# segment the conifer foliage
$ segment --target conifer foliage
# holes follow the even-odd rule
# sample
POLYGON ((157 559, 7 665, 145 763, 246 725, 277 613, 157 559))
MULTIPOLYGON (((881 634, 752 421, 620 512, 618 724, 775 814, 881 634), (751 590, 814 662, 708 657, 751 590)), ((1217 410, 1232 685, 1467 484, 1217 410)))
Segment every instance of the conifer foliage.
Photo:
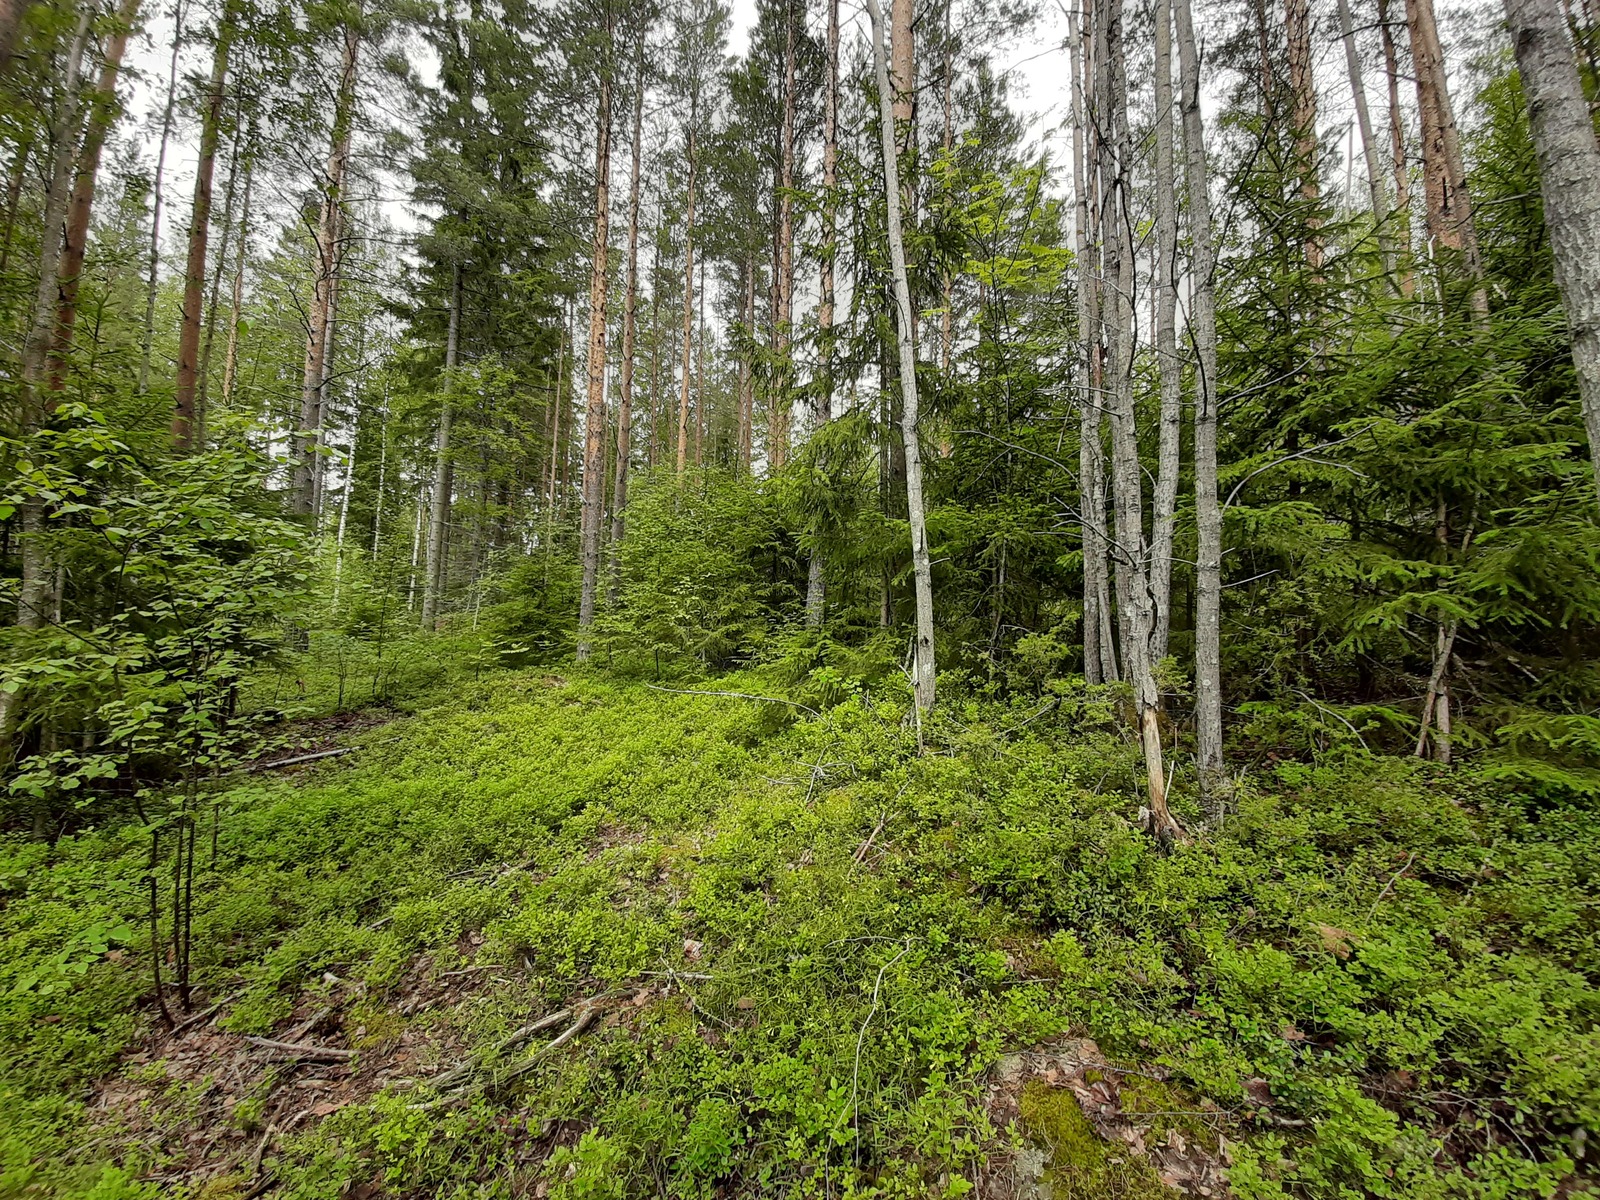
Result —
POLYGON ((743 670, 777 713, 899 703, 922 763, 971 749, 967 720, 985 704, 1093 708, 1129 749, 1127 824, 1156 856, 1206 853, 1251 806, 1259 773, 1334 758, 1502 788, 1530 807, 1600 800, 1600 28, 1588 3, 1473 0, 1461 14, 1428 0, 1259 0, 1237 7, 1180 0, 558 0, 3 0, 0 25, 0 831, 32 846, 112 827, 148 836, 148 929, 164 1021, 185 1021, 194 883, 207 808, 334 679, 333 709, 398 703, 439 681, 535 667, 686 690, 743 670), (1019 74, 1043 60, 1052 93, 1021 95, 1019 74))

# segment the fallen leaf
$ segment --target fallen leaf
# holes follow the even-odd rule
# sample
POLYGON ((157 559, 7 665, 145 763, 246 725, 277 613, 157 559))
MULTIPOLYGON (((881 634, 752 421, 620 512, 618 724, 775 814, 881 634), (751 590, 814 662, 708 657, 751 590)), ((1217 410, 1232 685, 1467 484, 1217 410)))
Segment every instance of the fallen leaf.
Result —
POLYGON ((1286 1041, 1293 1042, 1298 1042, 1306 1040, 1306 1035, 1292 1024, 1288 1024, 1283 1027, 1280 1033, 1281 1038, 1286 1041))
POLYGON ((1272 1103, 1272 1097, 1269 1084, 1264 1078, 1255 1077, 1243 1081, 1243 1088, 1251 1100, 1262 1107, 1270 1107, 1272 1103))
POLYGON ((320 1117, 324 1117, 343 1108, 344 1102, 325 1101, 312 1106, 311 1112, 313 1116, 320 1117))
POLYGON ((1346 931, 1337 927, 1319 924, 1316 928, 1323 945, 1326 950, 1341 959, 1347 959, 1351 954, 1350 934, 1346 931))
POLYGON ((752 1010, 755 1006, 755 1002, 753 998, 749 997, 740 997, 735 1003, 735 1007, 741 1011, 747 1011, 752 1010))
POLYGON ((699 961, 702 955, 703 942, 691 939, 685 939, 683 943, 684 956, 690 961, 699 961))

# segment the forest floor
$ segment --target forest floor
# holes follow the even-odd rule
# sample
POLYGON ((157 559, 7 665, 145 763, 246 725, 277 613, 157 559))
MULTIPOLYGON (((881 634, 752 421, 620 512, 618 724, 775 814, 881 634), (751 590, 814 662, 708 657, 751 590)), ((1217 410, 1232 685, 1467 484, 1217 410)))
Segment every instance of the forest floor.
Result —
MULTIPOLYGON (((1111 703, 1069 688, 1057 700, 947 706, 919 748, 901 702, 855 697, 812 718, 779 704, 528 672, 486 677, 406 716, 370 714, 301 729, 304 746, 353 752, 247 778, 212 798, 195 878, 192 951, 196 992, 173 1033, 158 1022, 149 970, 148 831, 135 824, 44 844, 0 841, 0 1159, 0 1197, 424 1197, 839 1196, 1128 1197, 1502 1197, 1588 1194, 1583 1143, 1600 1121, 1600 989, 1595 988, 1599 839, 1581 809, 1506 793, 1470 772, 1367 757, 1280 765, 1244 778, 1222 830, 1163 852, 1138 830, 1136 761, 1111 703)), ((683 686, 753 694, 773 686, 749 679, 683 686)))

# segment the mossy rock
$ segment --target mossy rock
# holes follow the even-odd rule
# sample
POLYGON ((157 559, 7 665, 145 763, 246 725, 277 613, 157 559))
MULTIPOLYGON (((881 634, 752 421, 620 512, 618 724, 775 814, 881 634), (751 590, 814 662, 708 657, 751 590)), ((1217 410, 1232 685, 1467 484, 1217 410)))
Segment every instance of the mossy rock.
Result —
POLYGON ((1054 1200, 1174 1200, 1182 1194, 1164 1185, 1151 1165, 1126 1147, 1106 1142, 1096 1133, 1071 1091, 1034 1080, 1025 1085, 1020 1104, 1023 1127, 1031 1139, 1050 1151, 1039 1194, 1054 1200))

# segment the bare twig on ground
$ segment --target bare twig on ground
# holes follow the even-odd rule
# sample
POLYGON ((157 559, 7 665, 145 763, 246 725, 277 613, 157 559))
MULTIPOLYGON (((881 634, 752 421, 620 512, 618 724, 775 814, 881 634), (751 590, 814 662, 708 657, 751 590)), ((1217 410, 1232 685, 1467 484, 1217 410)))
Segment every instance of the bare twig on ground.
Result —
POLYGON ((355 1051, 285 1042, 253 1036, 248 1036, 243 1040, 256 1047, 275 1051, 310 1061, 341 1062, 347 1061, 355 1056, 355 1051))

